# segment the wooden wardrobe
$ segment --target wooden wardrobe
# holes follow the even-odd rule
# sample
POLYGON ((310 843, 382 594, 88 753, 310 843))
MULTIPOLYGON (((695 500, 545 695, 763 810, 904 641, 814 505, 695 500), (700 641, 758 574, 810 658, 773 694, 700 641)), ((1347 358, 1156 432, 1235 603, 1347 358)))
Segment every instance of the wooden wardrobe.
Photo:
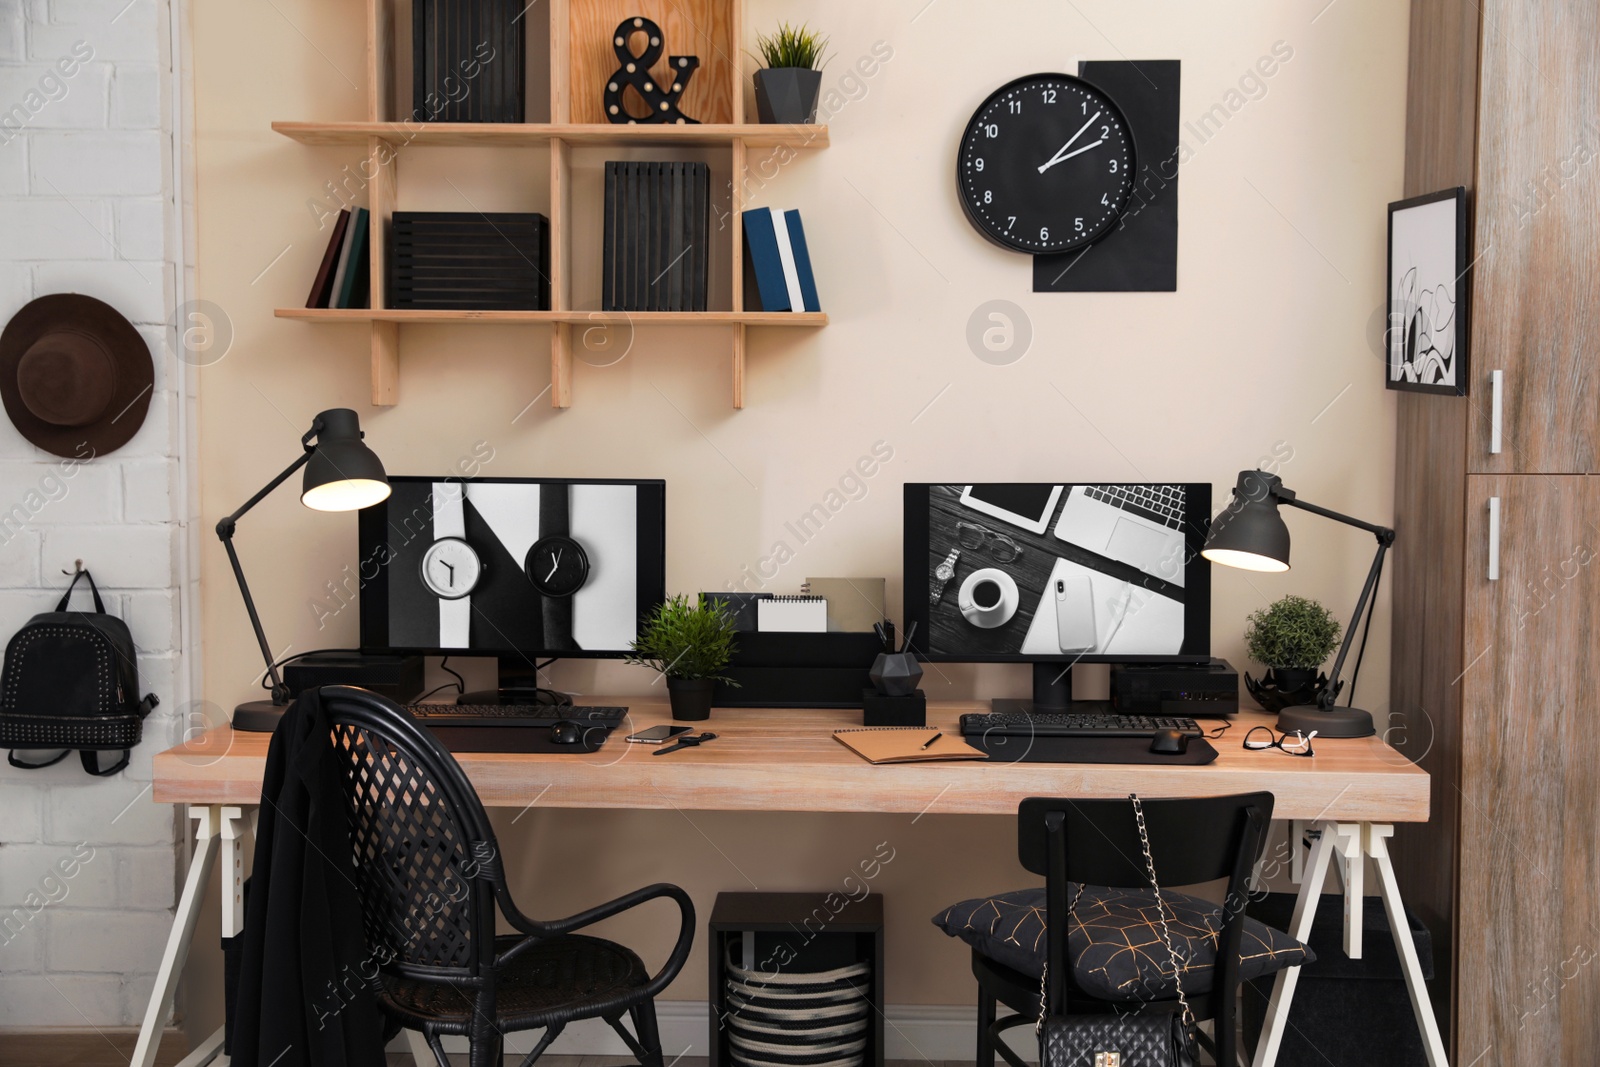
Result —
POLYGON ((1457 1066, 1508 1067, 1600 1063, 1600 642, 1600 282, 1600 3, 1591 0, 1412 0, 1405 193, 1408 197, 1462 184, 1469 190, 1473 265, 1470 280, 1470 394, 1465 399, 1399 393, 1391 699, 1400 727, 1390 737, 1432 774, 1432 820, 1398 829, 1394 851, 1406 900, 1433 931, 1438 971, 1433 996, 1457 1066), (1500 449, 1493 450, 1494 371, 1500 371, 1500 449))

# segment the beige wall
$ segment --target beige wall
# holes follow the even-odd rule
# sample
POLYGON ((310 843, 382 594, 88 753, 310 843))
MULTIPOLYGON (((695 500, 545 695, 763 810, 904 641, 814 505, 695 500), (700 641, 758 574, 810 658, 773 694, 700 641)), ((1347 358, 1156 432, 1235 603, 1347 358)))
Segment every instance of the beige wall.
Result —
MULTIPOLYGON (((1213 481, 1221 504, 1238 470, 1278 456, 1285 481, 1309 500, 1375 520, 1391 516, 1393 411, 1370 334, 1383 295, 1384 205, 1401 194, 1407 6, 1387 0, 1342 0, 1317 15, 1318 4, 1140 2, 818 2, 799 7, 750 0, 748 28, 800 17, 833 34, 832 88, 881 40, 894 55, 832 119, 832 148, 799 156, 758 192, 758 201, 803 210, 829 328, 818 331, 752 331, 747 410, 729 410, 726 337, 714 330, 641 330, 627 359, 605 369, 578 364, 573 409, 523 408, 548 385, 547 334, 536 328, 407 328, 398 408, 369 408, 364 329, 275 321, 273 307, 301 304, 325 240, 307 206, 358 152, 304 147, 270 133, 272 119, 360 118, 363 36, 357 3, 226 4, 195 3, 199 295, 223 307, 236 332, 232 353, 201 375, 202 510, 208 523, 233 508, 289 460, 310 417, 326 406, 354 406, 391 473, 441 473, 486 440, 492 475, 651 476, 669 480, 669 588, 722 588, 771 552, 785 522, 817 502, 880 439, 894 456, 768 586, 792 592, 807 575, 886 574, 899 602, 900 483, 941 478, 1213 481), (1024 73, 1119 56, 1183 59, 1182 116, 1193 123, 1220 104, 1227 120, 1205 140, 1186 128, 1177 294, 1032 295, 1028 261, 986 244, 964 221, 951 178, 956 140, 969 114, 993 87, 1024 73), (979 304, 999 297, 1023 306, 1033 327, 1031 350, 1009 367, 981 363, 965 343, 966 320, 979 304), (1268 80, 1239 82, 1279 41, 1293 53, 1268 80)), ((972 993, 963 952, 926 922, 943 903, 1023 881, 1004 819, 535 811, 499 824, 524 909, 549 916, 663 877, 687 886, 704 912, 719 889, 831 888, 885 840, 897 853, 876 884, 889 899, 890 1001, 965 1004, 972 993)), ((252 513, 237 538, 273 642, 302 649, 354 643, 355 611, 337 613, 319 630, 314 606, 355 556, 355 520, 306 512, 286 490, 252 513)), ((1215 574, 1214 647, 1243 670, 1243 616, 1289 591, 1314 596, 1347 616, 1373 549, 1366 536, 1294 514, 1295 569, 1286 576, 1215 574)), ((544 209, 542 152, 458 153, 407 148, 402 156, 402 206, 544 209)), ((207 696, 224 708, 247 696, 260 665, 221 551, 212 542, 204 562, 207 696)), ((1028 685, 1025 667, 944 667, 927 677, 929 696, 1018 695, 1028 685)), ((557 682, 588 692, 643 692, 651 678, 639 668, 558 666, 557 682)), ((1385 712, 1389 611, 1384 589, 1361 678, 1362 704, 1385 712)), ((663 925, 618 928, 658 960, 670 938, 663 925)), ((671 995, 704 998, 703 959, 695 957, 671 995)))

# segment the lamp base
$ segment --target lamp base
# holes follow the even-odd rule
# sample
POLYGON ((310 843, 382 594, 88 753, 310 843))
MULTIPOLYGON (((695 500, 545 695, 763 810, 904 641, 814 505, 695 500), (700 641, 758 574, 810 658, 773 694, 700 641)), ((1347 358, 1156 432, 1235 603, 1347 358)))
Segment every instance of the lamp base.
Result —
POLYGON ((288 707, 276 705, 270 700, 256 700, 242 703, 235 708, 231 721, 233 731, 271 733, 276 729, 288 707))
POLYGON ((1276 725, 1280 733, 1293 733, 1298 731, 1308 735, 1315 730, 1319 738, 1358 738, 1372 736, 1376 733, 1372 716, 1368 711, 1346 707, 1336 707, 1325 710, 1315 705, 1299 705, 1281 709, 1276 725))

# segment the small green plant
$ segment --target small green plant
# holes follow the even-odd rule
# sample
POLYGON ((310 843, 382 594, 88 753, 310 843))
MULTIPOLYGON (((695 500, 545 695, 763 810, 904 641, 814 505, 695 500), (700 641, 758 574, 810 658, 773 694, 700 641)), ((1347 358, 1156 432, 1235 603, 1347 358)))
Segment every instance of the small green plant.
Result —
POLYGON ((731 659, 735 629, 733 618, 721 604, 708 603, 701 596, 692 604, 687 596, 679 594, 660 604, 643 622, 627 662, 651 667, 671 678, 687 680, 710 679, 732 685, 738 684, 721 674, 731 659))
POLYGON ((803 25, 797 28, 783 22, 771 35, 757 35, 757 45, 763 65, 769 68, 787 68, 820 69, 825 61, 824 54, 829 39, 803 25))
POLYGON ((1249 616, 1245 636, 1249 657, 1274 669, 1317 669, 1335 649, 1341 630, 1341 623, 1317 601, 1289 594, 1264 610, 1258 610, 1249 616))

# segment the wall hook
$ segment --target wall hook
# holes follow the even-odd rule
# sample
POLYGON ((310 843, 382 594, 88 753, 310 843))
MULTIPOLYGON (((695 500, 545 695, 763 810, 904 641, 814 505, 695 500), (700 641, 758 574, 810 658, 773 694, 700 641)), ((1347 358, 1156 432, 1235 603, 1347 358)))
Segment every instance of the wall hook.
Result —
POLYGON ((74 568, 71 572, 64 569, 60 572, 65 575, 74 577, 84 571, 84 562, 81 558, 74 560, 74 568))

